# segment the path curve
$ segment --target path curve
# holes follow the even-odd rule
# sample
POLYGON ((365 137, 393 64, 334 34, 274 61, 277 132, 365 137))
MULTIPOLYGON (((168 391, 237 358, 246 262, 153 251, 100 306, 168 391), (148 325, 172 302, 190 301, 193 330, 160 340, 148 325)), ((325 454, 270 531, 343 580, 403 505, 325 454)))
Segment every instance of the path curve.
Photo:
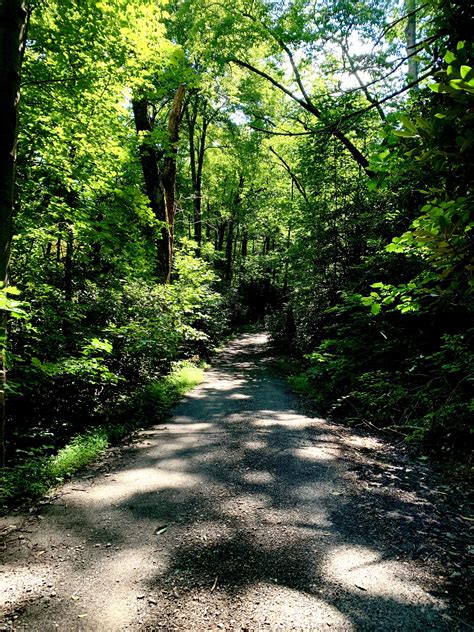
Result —
POLYGON ((393 487, 361 487, 352 474, 360 463, 370 461, 381 447, 380 441, 299 413, 296 399, 268 369, 267 337, 262 334, 243 336, 229 344, 201 385, 193 390, 175 410, 172 420, 139 433, 139 442, 108 461, 106 471, 76 479, 63 488, 58 498, 30 518, 19 539, 15 532, 6 553, 5 576, 5 629, 50 631, 187 630, 457 630, 441 597, 432 595, 437 581, 426 564, 410 560, 402 554, 406 543, 389 541, 383 527, 374 527, 369 515, 371 502, 386 509, 388 527, 391 512, 402 516, 411 503, 423 512, 423 501, 409 490, 401 501, 393 487))

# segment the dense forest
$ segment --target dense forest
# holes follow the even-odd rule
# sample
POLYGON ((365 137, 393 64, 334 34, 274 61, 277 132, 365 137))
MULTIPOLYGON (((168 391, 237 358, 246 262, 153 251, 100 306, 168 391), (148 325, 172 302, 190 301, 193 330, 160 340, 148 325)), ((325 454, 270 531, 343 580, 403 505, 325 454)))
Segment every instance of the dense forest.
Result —
POLYGON ((379 428, 445 458, 462 457, 468 450, 473 414, 473 237, 474 109, 473 10, 465 0, 232 0, 0 0, 0 233, 3 391, 1 407, 7 498, 29 477, 39 482, 50 457, 83 436, 103 445, 161 412, 224 337, 244 324, 268 328, 279 354, 278 364, 294 388, 313 398, 320 414, 349 423, 379 428))

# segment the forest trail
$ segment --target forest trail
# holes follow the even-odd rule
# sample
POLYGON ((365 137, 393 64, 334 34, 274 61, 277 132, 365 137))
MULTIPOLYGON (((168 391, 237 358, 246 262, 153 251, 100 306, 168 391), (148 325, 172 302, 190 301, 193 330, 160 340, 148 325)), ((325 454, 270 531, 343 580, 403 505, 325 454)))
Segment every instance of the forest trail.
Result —
POLYGON ((266 335, 245 335, 230 343, 207 375, 206 381, 192 391, 174 411, 172 420, 139 433, 138 442, 107 459, 95 474, 84 475, 63 487, 53 502, 40 506, 39 515, 32 515, 21 530, 10 533, 7 544, 3 594, 6 599, 6 630, 247 630, 439 630, 466 629, 450 617, 437 569, 414 555, 420 526, 432 520, 432 509, 417 484, 425 475, 422 463, 413 483, 403 478, 410 468, 391 464, 381 440, 300 413, 297 400, 269 370, 266 335), (383 478, 362 480, 365 469, 383 478))

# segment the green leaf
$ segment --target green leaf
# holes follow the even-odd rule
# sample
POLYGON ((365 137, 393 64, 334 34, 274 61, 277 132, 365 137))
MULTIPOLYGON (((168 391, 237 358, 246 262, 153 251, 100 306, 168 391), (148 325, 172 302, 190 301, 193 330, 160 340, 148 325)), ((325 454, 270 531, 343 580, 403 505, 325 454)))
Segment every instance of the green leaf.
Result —
POLYGON ((448 64, 450 64, 456 60, 456 55, 450 51, 449 51, 445 54, 444 58, 444 61, 448 64))
POLYGON ((371 306, 371 311, 373 315, 376 315, 380 313, 381 309, 381 305, 378 303, 373 303, 371 306))
POLYGON ((395 130, 394 133, 396 136, 404 138, 415 138, 419 136, 417 133, 414 133, 402 130, 395 130))

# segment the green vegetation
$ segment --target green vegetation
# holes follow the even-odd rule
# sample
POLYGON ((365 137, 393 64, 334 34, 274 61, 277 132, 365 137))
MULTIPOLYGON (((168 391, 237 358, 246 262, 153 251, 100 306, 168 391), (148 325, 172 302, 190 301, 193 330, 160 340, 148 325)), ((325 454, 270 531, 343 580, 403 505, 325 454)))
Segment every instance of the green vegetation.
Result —
POLYGON ((11 468, 5 468, 0 475, 0 505, 7 505, 19 500, 34 499, 44 494, 51 488, 82 469, 93 461, 105 451, 108 446, 117 443, 141 424, 160 421, 172 407, 184 394, 202 381, 204 377, 203 369, 185 361, 176 364, 170 374, 155 382, 150 383, 136 394, 129 403, 128 420, 103 427, 96 428, 74 438, 53 456, 41 456, 30 458, 11 468))
MULTIPOLYGON (((392 429, 446 457, 462 457, 472 437, 474 360, 473 277, 474 64, 472 39, 473 11, 462 0, 363 2, 238 0, 213 4, 204 0, 58 1, 0 0, 0 155, 0 320, 1 366, 0 422, 6 467, 26 466, 32 458, 47 459, 78 436, 93 436, 98 427, 118 436, 132 415, 150 418, 174 398, 177 362, 205 360, 230 331, 265 319, 275 344, 299 366, 291 383, 314 397, 322 413, 354 424, 367 422, 392 429)), ((180 379, 194 381, 189 366, 180 379)))

